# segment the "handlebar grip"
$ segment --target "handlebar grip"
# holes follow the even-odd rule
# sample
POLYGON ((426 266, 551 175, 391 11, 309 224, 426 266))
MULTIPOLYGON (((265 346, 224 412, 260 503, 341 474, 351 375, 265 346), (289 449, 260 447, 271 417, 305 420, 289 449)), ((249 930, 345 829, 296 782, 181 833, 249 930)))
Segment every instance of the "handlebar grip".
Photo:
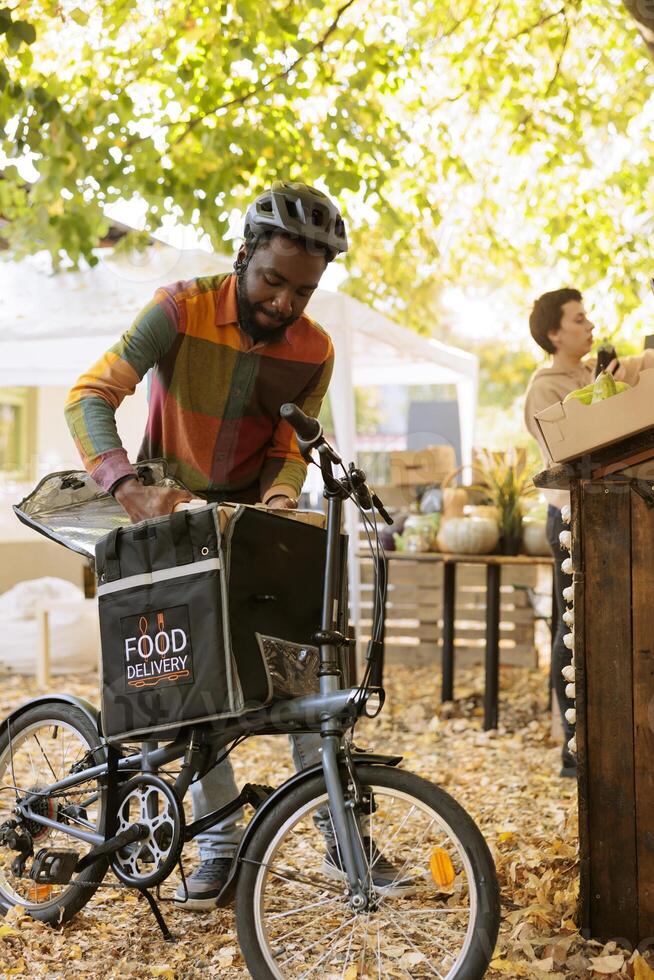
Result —
POLYGON ((281 417, 291 425, 299 438, 305 442, 310 443, 318 439, 322 434, 322 427, 318 420, 305 414, 298 406, 293 403, 286 403, 281 406, 280 413, 281 417))

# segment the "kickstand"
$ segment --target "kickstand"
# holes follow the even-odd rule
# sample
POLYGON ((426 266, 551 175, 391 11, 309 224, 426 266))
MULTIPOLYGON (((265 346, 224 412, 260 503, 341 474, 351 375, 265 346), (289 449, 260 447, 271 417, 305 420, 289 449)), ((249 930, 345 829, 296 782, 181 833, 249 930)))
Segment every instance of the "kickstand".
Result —
POLYGON ((156 902, 152 894, 147 889, 138 889, 141 895, 145 897, 156 920, 165 941, 168 942, 175 942, 175 937, 170 931, 156 902))

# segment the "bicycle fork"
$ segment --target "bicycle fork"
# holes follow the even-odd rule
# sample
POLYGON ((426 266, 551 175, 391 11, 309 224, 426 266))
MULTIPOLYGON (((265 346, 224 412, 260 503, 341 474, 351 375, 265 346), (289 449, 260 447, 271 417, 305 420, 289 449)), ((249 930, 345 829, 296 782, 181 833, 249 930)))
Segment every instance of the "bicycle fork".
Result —
POLYGON ((368 905, 368 894, 365 886, 369 873, 353 806, 346 802, 342 784, 338 758, 341 745, 341 734, 322 734, 322 763, 328 795, 330 813, 333 821, 338 851, 346 874, 350 892, 350 904, 355 911, 364 911, 368 905))

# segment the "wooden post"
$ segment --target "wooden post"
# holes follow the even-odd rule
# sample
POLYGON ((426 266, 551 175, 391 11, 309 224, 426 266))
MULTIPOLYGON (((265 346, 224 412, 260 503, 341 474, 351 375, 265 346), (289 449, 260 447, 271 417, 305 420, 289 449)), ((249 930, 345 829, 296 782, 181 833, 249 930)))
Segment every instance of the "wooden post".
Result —
POLYGON ((638 494, 631 492, 632 559, 631 586, 633 613, 632 645, 633 655, 634 767, 635 771, 636 836, 638 875, 638 914, 639 936, 650 936, 654 919, 654 650, 654 562, 652 558, 652 546, 654 542, 654 512, 638 494))
POLYGON ((592 844, 590 856, 590 917, 594 935, 634 940, 637 924, 635 795, 634 782, 631 633, 630 498, 628 482, 588 483, 584 488, 583 511, 584 533, 586 704, 588 755, 586 762, 590 792, 589 831, 592 844))
POLYGON ((39 686, 45 688, 49 686, 50 682, 50 655, 49 632, 49 612, 47 608, 40 608, 38 616, 38 640, 36 670, 36 679, 39 686))
POLYGON ((538 488, 570 489, 572 505, 572 552, 574 596, 574 640, 576 703, 576 740, 578 752, 581 926, 584 936, 643 948, 651 944, 654 933, 654 671, 654 563, 651 556, 654 539, 654 486, 650 468, 634 469, 633 462, 654 461, 654 427, 544 471, 533 480, 538 488))

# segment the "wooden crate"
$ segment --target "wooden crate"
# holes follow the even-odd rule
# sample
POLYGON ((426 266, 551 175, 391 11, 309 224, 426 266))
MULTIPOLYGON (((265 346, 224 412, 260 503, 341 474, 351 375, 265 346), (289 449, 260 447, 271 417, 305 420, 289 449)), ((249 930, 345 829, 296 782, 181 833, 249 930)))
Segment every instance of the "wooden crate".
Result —
MULTIPOLYGON (((386 611, 385 650, 390 659, 429 659, 439 662, 442 633, 442 563, 404 560, 396 561, 389 559, 389 578, 386 611)), ((528 602, 526 590, 515 586, 536 586, 538 579, 538 567, 516 567, 503 568, 501 594, 500 661, 504 664, 535 666, 537 662, 534 613, 528 602)), ((457 664, 466 665, 483 662, 486 642, 486 615, 485 610, 486 580, 484 566, 460 565, 457 570, 455 645, 457 664)), ((360 561, 360 639, 365 642, 369 639, 373 612, 373 565, 371 560, 362 557, 360 561)))

